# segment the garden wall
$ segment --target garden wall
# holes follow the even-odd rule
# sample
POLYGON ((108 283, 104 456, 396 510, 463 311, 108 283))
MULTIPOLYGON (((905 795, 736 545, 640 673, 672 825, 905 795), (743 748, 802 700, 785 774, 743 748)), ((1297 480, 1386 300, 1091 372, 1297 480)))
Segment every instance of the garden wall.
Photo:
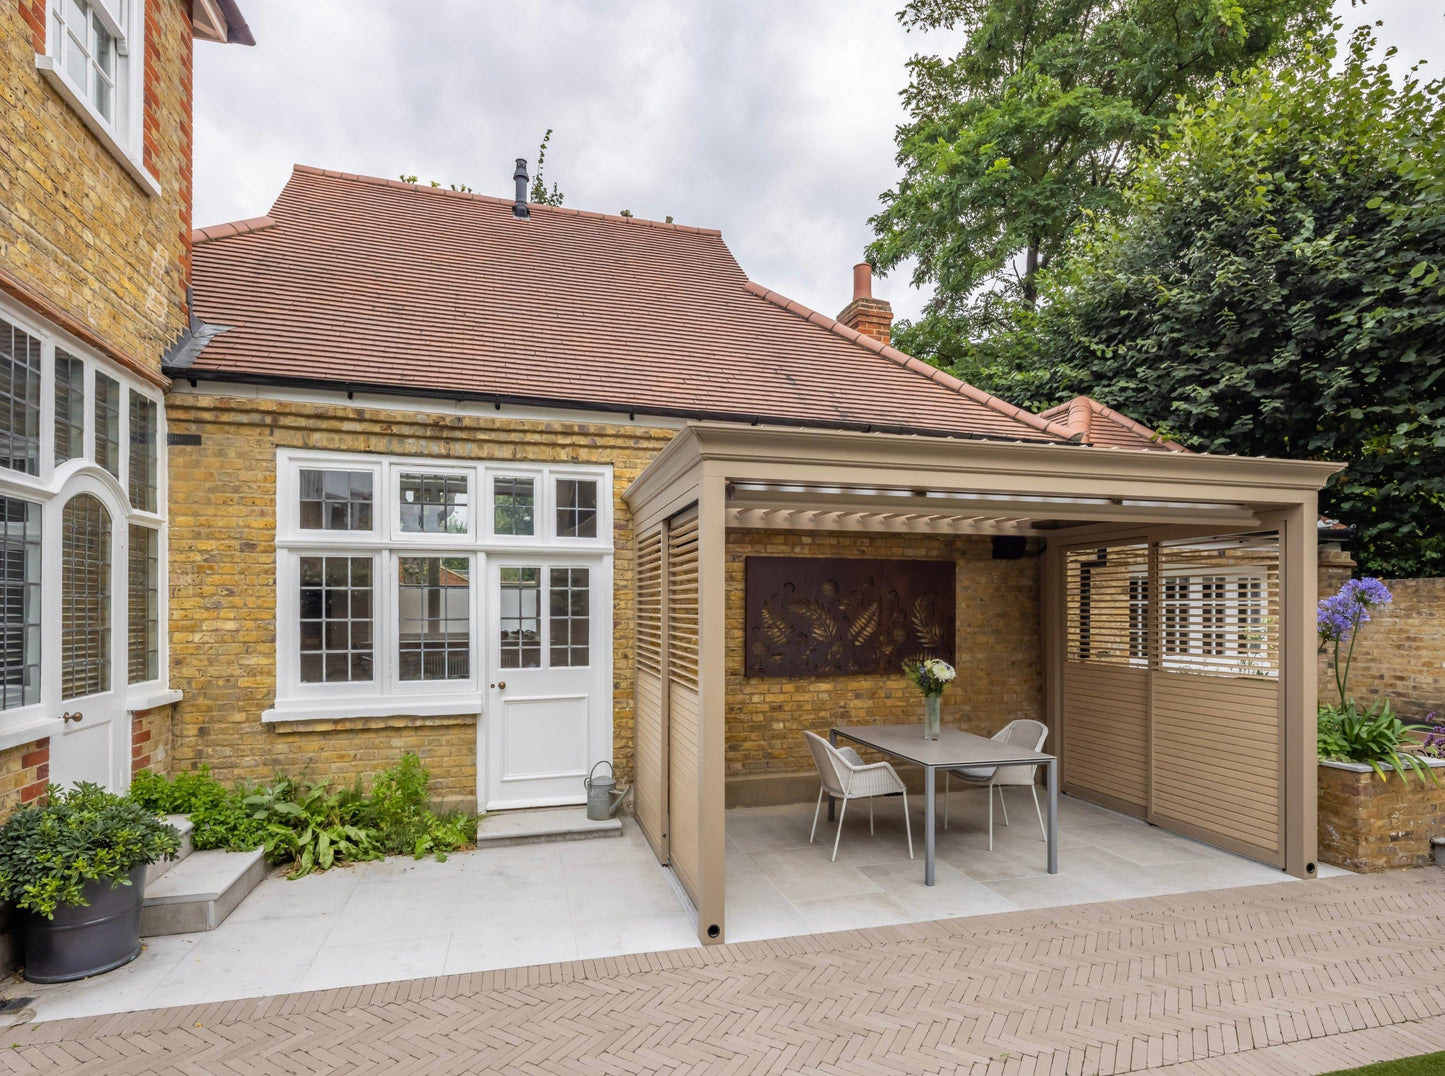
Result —
MULTIPOLYGON (((1433 860, 1431 837, 1445 834, 1445 781, 1430 785, 1413 776, 1406 782, 1393 774, 1384 780, 1367 767, 1349 763, 1320 763, 1319 770, 1319 860, 1361 873, 1429 865, 1433 860)), ((1436 768, 1437 776, 1445 775, 1445 770, 1436 768)))
MULTIPOLYGON (((1349 693, 1365 705, 1386 698, 1406 721, 1421 721, 1430 710, 1439 713, 1445 722, 1445 578, 1384 580, 1395 600, 1360 631, 1349 680, 1349 693)), ((1334 593, 1351 574, 1353 563, 1346 554, 1321 552, 1320 597, 1334 593)), ((1320 655, 1319 698, 1326 703, 1337 700, 1332 650, 1320 655)))

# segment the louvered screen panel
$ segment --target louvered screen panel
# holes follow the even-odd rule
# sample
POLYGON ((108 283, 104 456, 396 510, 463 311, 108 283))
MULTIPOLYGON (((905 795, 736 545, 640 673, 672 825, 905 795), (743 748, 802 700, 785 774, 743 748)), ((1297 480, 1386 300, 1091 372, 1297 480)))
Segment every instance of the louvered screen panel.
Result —
POLYGON ((636 665, 635 672, 634 729, 635 779, 634 814, 639 827, 660 859, 666 859, 666 796, 663 658, 663 596, 664 548, 663 531, 658 529, 639 536, 636 542, 634 648, 636 665))
POLYGON ((1152 821, 1275 865, 1283 866, 1282 716, 1278 674, 1279 550, 1275 534, 1160 545, 1158 568, 1160 599, 1159 655, 1152 683, 1152 821))
POLYGON ((1066 660, 1064 676, 1064 736, 1063 779, 1065 790, 1134 814, 1146 814, 1148 801, 1148 704, 1149 648, 1148 615, 1149 548, 1144 543, 1069 551, 1066 557, 1066 660))
POLYGON ((699 902, 700 832, 698 785, 700 773, 700 702, 698 688, 698 546, 699 536, 696 510, 674 518, 669 525, 665 566, 667 581, 666 629, 668 686, 668 823, 669 861, 696 906, 699 902))

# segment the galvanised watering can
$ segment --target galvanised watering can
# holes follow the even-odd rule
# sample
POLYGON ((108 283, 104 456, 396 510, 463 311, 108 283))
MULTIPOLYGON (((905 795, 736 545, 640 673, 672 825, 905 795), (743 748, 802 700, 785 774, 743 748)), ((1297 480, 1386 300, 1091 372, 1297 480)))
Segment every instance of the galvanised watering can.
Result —
POLYGON ((615 791, 616 785, 610 762, 603 760, 596 763, 583 783, 588 793, 587 800, 586 817, 590 820, 602 821, 613 818, 628 790, 615 791), (594 776, 601 765, 608 766, 610 776, 603 778, 594 776))

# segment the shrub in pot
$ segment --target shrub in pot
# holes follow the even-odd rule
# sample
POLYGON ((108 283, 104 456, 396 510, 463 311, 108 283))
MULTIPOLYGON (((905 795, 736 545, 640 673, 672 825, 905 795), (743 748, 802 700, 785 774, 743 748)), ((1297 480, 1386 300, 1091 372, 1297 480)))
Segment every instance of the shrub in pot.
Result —
POLYGON ((24 953, 26 978, 35 982, 64 982, 107 971, 129 962, 140 953, 140 925, 146 866, 176 853, 181 842, 177 830, 141 806, 88 782, 67 791, 51 785, 42 801, 19 808, 0 829, 0 897, 15 905, 24 953))

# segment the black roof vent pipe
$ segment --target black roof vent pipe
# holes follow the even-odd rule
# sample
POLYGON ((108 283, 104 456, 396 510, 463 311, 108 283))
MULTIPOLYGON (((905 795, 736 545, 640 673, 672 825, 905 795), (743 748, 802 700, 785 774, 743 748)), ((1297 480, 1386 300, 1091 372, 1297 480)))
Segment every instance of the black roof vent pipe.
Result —
POLYGON ((527 163, 526 158, 517 158, 514 174, 515 186, 515 200, 513 208, 513 216, 519 219, 529 219, 530 215, 527 203, 527 184, 528 180, 527 163))

